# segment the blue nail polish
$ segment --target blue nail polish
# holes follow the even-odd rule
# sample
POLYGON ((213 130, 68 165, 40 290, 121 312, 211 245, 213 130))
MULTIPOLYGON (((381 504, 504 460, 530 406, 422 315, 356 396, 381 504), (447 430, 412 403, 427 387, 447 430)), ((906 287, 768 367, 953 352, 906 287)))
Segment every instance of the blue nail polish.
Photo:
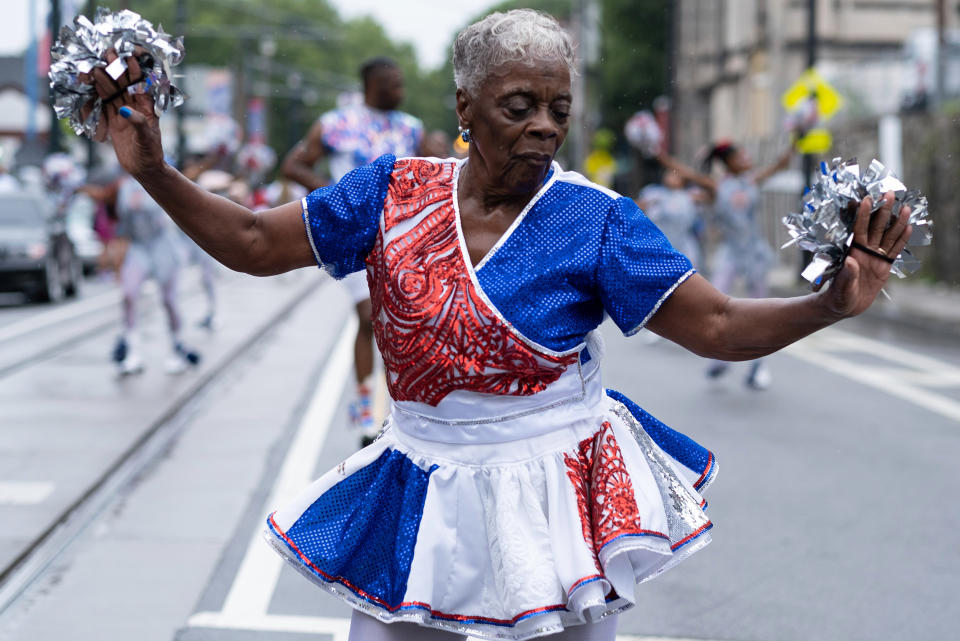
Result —
POLYGON ((130 117, 132 113, 130 108, 126 106, 122 106, 118 111, 121 116, 125 118, 129 118, 130 117))

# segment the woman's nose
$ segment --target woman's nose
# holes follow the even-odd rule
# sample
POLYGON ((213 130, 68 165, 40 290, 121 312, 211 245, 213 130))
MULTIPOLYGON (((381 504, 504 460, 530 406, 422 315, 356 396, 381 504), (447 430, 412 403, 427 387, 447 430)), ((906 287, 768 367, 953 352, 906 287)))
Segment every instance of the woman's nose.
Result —
POLYGON ((549 109, 539 109, 535 114, 528 128, 528 133, 538 138, 544 139, 558 135, 559 131, 559 127, 555 121, 550 117, 549 109))

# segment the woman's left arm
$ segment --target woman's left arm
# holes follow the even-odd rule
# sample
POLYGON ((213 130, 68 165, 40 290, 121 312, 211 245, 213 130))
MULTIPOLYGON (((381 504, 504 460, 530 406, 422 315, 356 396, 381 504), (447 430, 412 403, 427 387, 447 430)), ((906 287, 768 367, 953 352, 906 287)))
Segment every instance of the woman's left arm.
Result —
POLYGON ((890 264, 880 256, 897 257, 903 249, 910 235, 909 208, 902 208, 896 222, 885 230, 892 211, 893 193, 887 193, 881 208, 872 216, 870 198, 860 203, 854 227, 854 242, 875 251, 876 255, 853 248, 828 288, 807 296, 782 299, 739 299, 726 296, 714 288, 703 278, 695 274, 678 287, 647 324, 647 328, 701 356, 729 361, 748 360, 767 355, 839 320, 857 315, 869 307, 889 278, 890 264))

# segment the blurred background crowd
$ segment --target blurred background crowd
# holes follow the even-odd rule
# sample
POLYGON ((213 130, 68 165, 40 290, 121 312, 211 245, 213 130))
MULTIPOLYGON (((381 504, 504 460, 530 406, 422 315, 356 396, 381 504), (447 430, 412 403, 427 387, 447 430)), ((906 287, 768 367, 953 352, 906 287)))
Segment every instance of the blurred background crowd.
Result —
MULTIPOLYGON (((668 221, 671 211, 649 186, 663 182, 663 153, 708 174, 726 171, 703 164, 718 144, 730 144, 759 165, 770 165, 791 145, 797 155, 759 186, 757 225, 773 248, 789 240, 778 218, 792 209, 821 161, 837 156, 881 159, 911 186, 927 193, 938 232, 923 265, 926 280, 960 283, 960 240, 955 182, 960 144, 960 0, 906 0, 868 3, 845 0, 529 0, 489 3, 477 12, 526 6, 548 11, 567 25, 578 41, 580 62, 573 123, 559 161, 597 182, 643 202, 662 227, 682 227, 671 239, 703 259, 701 269, 710 272, 708 257, 722 242, 713 197, 688 176, 667 177, 666 183, 690 192, 692 206, 681 223, 668 221)), ((397 61, 407 87, 401 109, 421 119, 439 154, 457 156, 466 150, 456 137, 451 60, 426 61, 414 45, 391 34, 390 25, 324 0, 277 0, 267 5, 250 0, 126 0, 111 9, 129 8, 185 39, 188 56, 177 72, 188 97, 186 105, 163 119, 165 146, 173 162, 207 188, 257 209, 302 197, 305 188, 286 177, 282 160, 323 112, 362 101, 359 68, 364 61, 381 55, 397 61)), ((51 301, 76 292, 85 274, 111 278, 123 253, 117 237, 116 189, 122 179, 108 151, 79 138, 52 117, 46 90, 51 33, 78 13, 93 14, 95 3, 76 0, 14 0, 35 27, 23 46, 0 57, 0 286, 51 301), (42 236, 9 231, 29 221, 46 229, 42 236), (25 260, 35 267, 29 275, 20 272, 25 260)), ((803 260, 793 250, 776 253, 776 266, 795 276, 803 260)), ((462 25, 476 18, 465 7, 462 25)))

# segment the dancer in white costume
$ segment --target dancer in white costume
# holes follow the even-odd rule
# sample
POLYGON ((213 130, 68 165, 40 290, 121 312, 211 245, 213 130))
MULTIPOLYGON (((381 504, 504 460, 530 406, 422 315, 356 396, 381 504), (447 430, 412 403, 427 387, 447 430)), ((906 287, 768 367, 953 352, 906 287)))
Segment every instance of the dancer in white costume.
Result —
MULTIPOLYGON (((202 247, 232 269, 268 275, 319 263, 337 277, 367 268, 375 327, 394 403, 383 436, 327 473, 267 519, 269 541, 307 577, 355 608, 353 640, 499 638, 614 639, 616 613, 634 604, 634 586, 673 565, 707 543, 710 525, 699 493, 716 470, 713 455, 600 384, 601 349, 593 333, 606 313, 628 334, 645 327, 704 356, 734 360, 760 357, 869 306, 890 275, 887 261, 855 249, 826 291, 791 299, 738 300, 724 296, 698 275, 632 201, 563 170, 552 161, 568 130, 574 64, 572 43, 555 19, 524 9, 490 16, 466 28, 456 39, 454 60, 459 123, 472 144, 464 161, 384 156, 298 202, 257 213, 206 193, 163 162, 159 129, 149 98, 122 93, 106 106, 104 117, 119 160, 202 247)), ((856 242, 896 256, 910 234, 905 210, 888 229, 891 194, 872 218, 868 200, 857 211, 856 242)), ((94 74, 99 95, 110 98, 117 88, 99 68, 94 74)))
POLYGON ((699 193, 686 187, 684 178, 677 171, 668 169, 664 173, 662 183, 648 185, 643 188, 636 199, 638 205, 666 236, 675 249, 687 256, 695 267, 700 267, 700 242, 697 231, 701 225, 700 204, 702 200, 699 193))
POLYGON ((137 329, 137 303, 144 283, 150 278, 155 279, 160 292, 171 340, 171 350, 164 366, 167 373, 178 374, 199 363, 200 357, 198 353, 184 344, 181 336, 182 316, 179 304, 177 286, 184 256, 176 227, 170 224, 162 209, 136 181, 129 177, 123 177, 120 182, 116 198, 116 208, 118 219, 117 236, 128 241, 120 272, 120 280, 123 292, 123 308, 124 332, 116 343, 113 354, 121 374, 126 375, 142 371, 143 363, 139 350, 140 341, 137 329))
MULTIPOLYGON (((765 238, 760 214, 760 185, 776 173, 786 168, 793 153, 792 147, 782 154, 772 165, 755 170, 752 159, 741 149, 728 141, 722 141, 712 146, 705 163, 708 172, 714 160, 722 161, 726 174, 720 179, 706 173, 699 173, 666 154, 657 157, 665 167, 682 178, 706 189, 714 204, 715 220, 720 233, 720 241, 713 258, 712 283, 721 293, 730 293, 737 278, 742 278, 748 296, 760 298, 768 296, 767 276, 773 265, 774 252, 765 238)), ((761 358, 751 363, 745 382, 748 387, 759 391, 770 386, 771 374, 761 358)), ((712 378, 722 376, 729 368, 729 361, 715 359, 708 368, 707 375, 712 378)))

